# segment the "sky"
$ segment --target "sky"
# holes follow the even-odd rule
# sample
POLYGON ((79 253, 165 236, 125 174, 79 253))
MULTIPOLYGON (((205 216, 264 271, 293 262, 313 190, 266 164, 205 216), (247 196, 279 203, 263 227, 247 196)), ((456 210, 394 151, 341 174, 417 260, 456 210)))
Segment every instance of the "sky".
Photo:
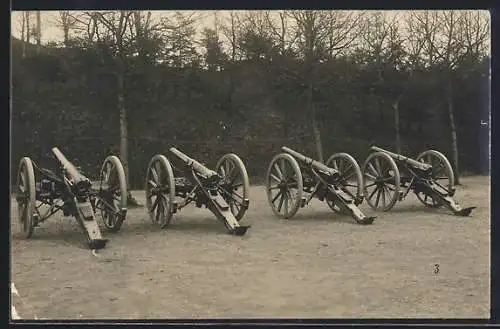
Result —
MULTIPOLYGON (((57 26, 58 11, 41 11, 42 33, 42 38, 41 40, 42 44, 53 41, 59 42, 62 41, 62 32, 61 28, 57 26)), ((229 16, 230 10, 197 10, 195 11, 180 11, 187 13, 195 13, 198 18, 198 32, 202 31, 203 28, 208 27, 214 27, 214 18, 217 14, 218 21, 222 22, 229 16)), ((13 11, 11 14, 11 25, 12 35, 17 38, 21 39, 21 21, 22 11, 13 11)), ((389 17, 398 13, 402 18, 407 13, 411 11, 407 10, 385 10, 385 11, 389 17)), ((152 18, 162 15, 173 13, 173 11, 152 11, 152 18)), ((485 10, 482 10, 483 14, 489 16, 489 12, 485 10)), ((35 15, 33 14, 31 19, 34 24, 35 21, 35 15)))
MULTIPOLYGON (((63 34, 61 28, 57 27, 58 11, 41 11, 42 33, 42 44, 53 41, 62 41, 63 34)), ((204 27, 209 27, 213 26, 214 18, 214 11, 208 10, 203 11, 195 11, 198 15, 199 19, 198 22, 200 31, 204 27)), ((21 38, 21 23, 22 11, 11 12, 11 25, 12 35, 17 38, 21 38)), ((153 11, 153 16, 170 13, 172 11, 153 11)), ((219 17, 227 15, 229 11, 217 11, 219 17)), ((35 16, 33 13, 31 20, 35 21, 35 16)))

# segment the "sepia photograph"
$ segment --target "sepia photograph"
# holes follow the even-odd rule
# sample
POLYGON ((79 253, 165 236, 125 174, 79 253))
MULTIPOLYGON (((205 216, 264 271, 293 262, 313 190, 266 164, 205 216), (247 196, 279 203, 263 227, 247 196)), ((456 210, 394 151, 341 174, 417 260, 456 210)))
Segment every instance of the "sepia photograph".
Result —
POLYGON ((91 320, 126 320, 351 319, 479 319, 490 319, 491 19, 488 10, 203 10, 11 11, 10 128, 10 321, 91 320))

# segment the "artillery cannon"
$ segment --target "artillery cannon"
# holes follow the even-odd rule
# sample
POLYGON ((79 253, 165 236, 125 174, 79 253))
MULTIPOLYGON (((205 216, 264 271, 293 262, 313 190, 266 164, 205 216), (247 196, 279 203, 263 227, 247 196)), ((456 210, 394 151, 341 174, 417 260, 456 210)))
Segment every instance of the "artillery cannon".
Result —
POLYGON ((435 150, 428 150, 420 154, 414 159, 373 146, 369 149, 374 152, 369 155, 363 166, 364 186, 364 192, 368 203, 373 210, 386 211, 391 210, 397 201, 402 201, 410 191, 414 192, 419 200, 428 208, 437 208, 444 206, 451 210, 457 216, 469 216, 475 207, 462 208, 453 198, 455 191, 454 174, 448 159, 441 153, 435 150))
POLYGON ((23 235, 29 239, 37 226, 62 209, 63 216, 71 216, 75 218, 81 228, 85 231, 89 247, 93 249, 100 249, 105 247, 108 239, 103 239, 97 222, 95 218, 95 212, 100 211, 104 226, 109 231, 117 233, 126 217, 127 209, 127 195, 125 175, 121 162, 116 156, 107 156, 101 168, 98 183, 94 184, 71 163, 58 148, 54 146, 51 150, 61 167, 59 174, 48 169, 40 168, 28 157, 23 157, 20 162, 17 177, 17 188, 15 193, 18 206, 18 214, 22 227, 23 235), (43 208, 47 208, 45 212, 39 212, 43 208), (40 178, 37 183, 36 178, 40 178))
POLYGON ((157 154, 151 159, 148 166, 146 176, 146 201, 148 212, 152 221, 161 228, 166 228, 170 222, 174 213, 193 202, 200 208, 204 206, 212 212, 217 218, 223 222, 230 233, 237 235, 244 235, 250 226, 239 223, 249 206, 249 181, 245 166, 239 157, 233 153, 229 153, 220 158, 216 166, 216 171, 210 169, 173 147, 169 149, 178 165, 177 167, 163 155, 157 154))
POLYGON ((282 152, 273 158, 268 168, 266 176, 266 184, 268 201, 274 213, 279 217, 287 219, 295 215, 299 208, 304 207, 314 196, 321 201, 325 200, 330 208, 338 213, 350 215, 359 224, 372 224, 375 218, 364 215, 357 206, 363 202, 362 176, 359 166, 355 159, 347 153, 337 153, 331 156, 325 164, 312 159, 287 147, 281 147, 282 152))

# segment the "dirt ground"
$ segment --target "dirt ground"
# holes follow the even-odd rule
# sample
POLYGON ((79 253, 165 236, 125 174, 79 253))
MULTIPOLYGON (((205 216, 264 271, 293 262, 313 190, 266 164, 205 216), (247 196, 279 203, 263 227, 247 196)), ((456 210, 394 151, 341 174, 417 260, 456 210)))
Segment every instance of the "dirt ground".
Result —
MULTIPOLYGON (((15 232, 18 228, 16 210, 12 201, 12 279, 18 294, 12 298, 13 304, 22 319, 87 319, 258 318, 488 318, 490 301, 490 177, 466 177, 456 192, 456 200, 464 206, 478 206, 469 218, 451 216, 447 210, 428 210, 411 194, 387 213, 377 213, 377 218, 372 226, 356 225, 347 217, 334 214, 325 203, 315 200, 288 220, 277 220, 268 204, 263 186, 253 186, 250 192, 250 207, 244 219, 253 225, 244 237, 231 236, 208 210, 188 206, 175 215, 170 226, 162 231, 154 227, 147 216, 145 208, 131 209, 120 232, 114 234, 104 233, 110 240, 106 248, 96 256, 86 249, 82 235, 73 219, 55 216, 36 229, 32 239, 26 241, 15 232)), ((134 191, 134 195, 144 204, 143 191, 134 191)), ((360 207, 367 214, 373 213, 365 202, 360 207)))

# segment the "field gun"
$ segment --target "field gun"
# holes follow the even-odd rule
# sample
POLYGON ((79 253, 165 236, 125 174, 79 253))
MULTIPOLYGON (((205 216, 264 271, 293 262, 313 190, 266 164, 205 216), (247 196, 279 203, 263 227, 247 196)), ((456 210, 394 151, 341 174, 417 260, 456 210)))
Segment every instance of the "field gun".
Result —
POLYGON ((146 195, 148 211, 153 222, 163 228, 167 227, 174 213, 193 202, 198 207, 207 207, 219 220, 223 222, 230 233, 236 235, 244 235, 250 227, 239 222, 243 217, 249 205, 249 181, 245 166, 239 157, 233 153, 229 153, 220 158, 216 166, 216 171, 210 169, 203 165, 172 146, 169 150, 175 160, 171 163, 165 156, 158 154, 153 157, 148 166, 146 177, 146 195))
POLYGON ((322 201, 325 200, 331 209, 338 213, 350 215, 358 224, 372 224, 375 218, 364 215, 358 207, 363 201, 362 177, 359 166, 354 158, 346 153, 337 153, 331 156, 325 164, 308 157, 287 147, 281 147, 282 152, 273 158, 267 170, 266 182, 268 201, 274 213, 279 217, 287 219, 295 215, 298 209, 306 205, 315 197, 322 201))
POLYGON ((52 151, 60 166, 60 172, 56 173, 46 168, 40 168, 28 157, 23 157, 20 162, 17 177, 16 199, 18 204, 18 213, 22 228, 23 234, 26 238, 30 238, 34 232, 34 228, 61 210, 64 216, 71 216, 75 218, 81 228, 85 231, 89 248, 94 249, 100 249, 104 248, 108 240, 103 238, 95 215, 99 209, 105 228, 112 233, 118 231, 126 217, 127 209, 126 202, 127 194, 125 177, 121 161, 115 156, 108 156, 101 167, 99 182, 95 184, 70 162, 58 148, 54 147, 52 151), (46 212, 41 212, 42 208, 46 208, 46 212), (39 178, 38 183, 35 178, 39 178))
POLYGON ((365 196, 370 207, 375 210, 387 211, 391 209, 397 201, 402 201, 410 191, 414 192, 419 200, 428 208, 438 208, 443 206, 451 210, 456 216, 469 216, 475 207, 462 208, 453 198, 456 191, 453 171, 450 162, 441 152, 434 150, 428 150, 418 155, 415 159, 392 152, 373 145, 369 150, 373 151, 366 160, 363 167, 365 196))

